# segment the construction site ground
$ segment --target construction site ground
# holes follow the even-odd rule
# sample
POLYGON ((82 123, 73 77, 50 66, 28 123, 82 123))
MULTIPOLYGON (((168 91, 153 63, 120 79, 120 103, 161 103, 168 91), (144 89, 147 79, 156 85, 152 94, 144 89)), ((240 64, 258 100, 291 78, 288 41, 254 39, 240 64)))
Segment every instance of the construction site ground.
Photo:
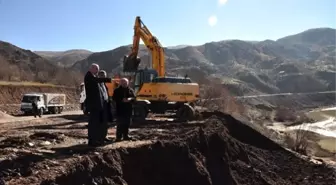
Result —
MULTIPOLYGON (((177 122, 164 120, 158 121, 149 120, 132 124, 131 134, 137 141, 125 141, 109 144, 103 147, 93 148, 87 146, 87 118, 78 111, 71 111, 60 115, 46 116, 39 118, 27 117, 23 118, 11 117, 1 119, 0 126, 0 184, 18 184, 22 185, 43 184, 67 184, 72 185, 93 184, 166 185, 184 185, 189 184, 198 185, 249 184, 253 185, 262 184, 296 184, 300 185, 323 184, 334 184, 336 180, 334 167, 319 161, 310 160, 283 148, 256 131, 229 115, 221 113, 207 112, 203 113, 203 120, 190 122, 177 122)), ((116 134, 113 125, 109 130, 109 137, 113 138, 116 134)))

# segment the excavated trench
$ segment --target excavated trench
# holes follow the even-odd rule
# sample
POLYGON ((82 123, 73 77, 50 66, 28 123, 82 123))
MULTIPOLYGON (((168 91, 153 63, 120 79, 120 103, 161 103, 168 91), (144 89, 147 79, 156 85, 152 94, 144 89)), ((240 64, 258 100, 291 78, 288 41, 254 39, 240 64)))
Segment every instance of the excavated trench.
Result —
MULTIPOLYGON (((35 184, 52 185, 59 184, 80 185, 85 184, 89 185, 106 184, 151 185, 184 185, 189 184, 198 185, 249 184, 253 185, 262 184, 301 184, 334 184, 335 178, 334 169, 323 164, 316 164, 303 159, 286 150, 256 131, 228 115, 221 113, 213 114, 205 123, 187 124, 147 125, 147 127, 157 127, 167 130, 171 135, 154 136, 158 139, 153 143, 130 147, 123 147, 112 149, 98 150, 64 162, 59 162, 62 168, 56 169, 41 170, 36 176, 32 173, 26 177, 13 181, 8 184, 35 184)), ((153 133, 141 131, 142 135, 138 133, 139 140, 145 140, 154 137, 153 133)))

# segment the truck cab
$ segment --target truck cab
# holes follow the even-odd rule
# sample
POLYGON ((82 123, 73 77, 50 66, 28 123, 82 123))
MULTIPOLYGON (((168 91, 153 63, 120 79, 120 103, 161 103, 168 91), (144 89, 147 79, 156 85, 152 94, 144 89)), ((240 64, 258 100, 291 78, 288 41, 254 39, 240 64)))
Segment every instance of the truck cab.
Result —
POLYGON ((35 93, 32 93, 28 94, 24 94, 21 103, 21 111, 25 113, 26 114, 32 113, 32 104, 35 98, 37 101, 37 107, 38 109, 43 111, 43 113, 46 109, 43 94, 35 93))

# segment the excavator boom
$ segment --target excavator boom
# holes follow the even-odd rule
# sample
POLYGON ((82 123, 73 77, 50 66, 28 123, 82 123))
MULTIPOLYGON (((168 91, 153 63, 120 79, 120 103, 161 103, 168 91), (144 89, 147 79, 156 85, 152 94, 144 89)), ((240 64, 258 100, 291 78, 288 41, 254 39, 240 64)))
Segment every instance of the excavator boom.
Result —
POLYGON ((141 61, 138 55, 140 39, 142 40, 150 52, 152 56, 152 68, 157 71, 159 77, 164 77, 165 75, 165 71, 164 50, 161 44, 158 39, 154 36, 152 34, 149 30, 141 20, 139 16, 137 16, 135 22, 134 26, 134 30, 133 43, 131 53, 127 56, 125 56, 123 63, 123 71, 126 72, 136 72, 138 69, 139 65, 141 61))

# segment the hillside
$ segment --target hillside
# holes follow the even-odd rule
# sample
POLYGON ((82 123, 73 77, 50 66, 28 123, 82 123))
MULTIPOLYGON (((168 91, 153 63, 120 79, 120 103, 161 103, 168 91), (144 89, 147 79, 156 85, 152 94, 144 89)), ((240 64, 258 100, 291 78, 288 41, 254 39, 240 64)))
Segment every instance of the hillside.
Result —
MULTIPOLYGON (((217 79, 231 89, 233 94, 240 95, 267 93, 292 92, 307 92, 333 90, 335 86, 335 79, 336 69, 334 64, 336 51, 335 40, 335 29, 327 28, 317 28, 281 38, 275 41, 269 40, 254 42, 238 40, 228 40, 208 43, 198 46, 183 45, 175 47, 169 47, 165 49, 166 59, 166 67, 168 75, 183 75, 187 74, 194 80, 200 83, 208 83, 210 79, 217 79)), ((0 63, 4 66, 0 71, 0 80, 7 81, 36 81, 45 83, 68 84, 78 84, 82 79, 82 74, 85 73, 91 63, 96 62, 111 75, 120 72, 122 68, 122 59, 130 50, 130 45, 122 46, 112 50, 93 53, 86 50, 71 50, 62 52, 42 51, 33 52, 18 47, 6 42, 0 42, 0 63)), ((141 67, 149 66, 150 57, 146 48, 141 45, 139 55, 142 60, 141 67)))
MULTIPOLYGON (((335 86, 335 73, 336 69, 334 64, 335 58, 335 37, 336 33, 335 29, 327 28, 318 28, 304 31, 304 32, 282 38, 275 41, 271 40, 267 40, 258 42, 250 42, 239 40, 228 40, 217 42, 212 42, 199 46, 192 46, 174 47, 166 48, 166 66, 167 70, 170 75, 183 75, 187 74, 196 81, 203 83, 208 82, 207 78, 215 77, 221 79, 223 83, 229 86, 239 86, 239 89, 244 89, 244 94, 255 93, 306 92, 332 90, 335 86)), ((91 63, 95 62, 110 73, 116 73, 121 70, 122 61, 122 57, 129 52, 130 48, 126 45, 113 50, 91 54, 88 58, 75 62, 71 69, 85 72, 91 63)), ((140 56, 142 59, 142 67, 149 64, 149 56, 146 48, 142 47, 140 50, 140 56)), ((237 90, 235 94, 242 94, 237 90)))
POLYGON ((50 61, 38 55, 31 51, 20 48, 7 42, 0 41, 0 66, 1 64, 0 73, 0 81, 31 81, 45 83, 49 83, 67 85, 71 85, 78 84, 81 77, 79 73, 58 66, 54 64, 50 61))
POLYGON ((82 60, 88 57, 92 52, 87 50, 73 49, 75 50, 59 51, 35 51, 35 53, 43 57, 60 66, 70 67, 71 66, 77 61, 82 60))

